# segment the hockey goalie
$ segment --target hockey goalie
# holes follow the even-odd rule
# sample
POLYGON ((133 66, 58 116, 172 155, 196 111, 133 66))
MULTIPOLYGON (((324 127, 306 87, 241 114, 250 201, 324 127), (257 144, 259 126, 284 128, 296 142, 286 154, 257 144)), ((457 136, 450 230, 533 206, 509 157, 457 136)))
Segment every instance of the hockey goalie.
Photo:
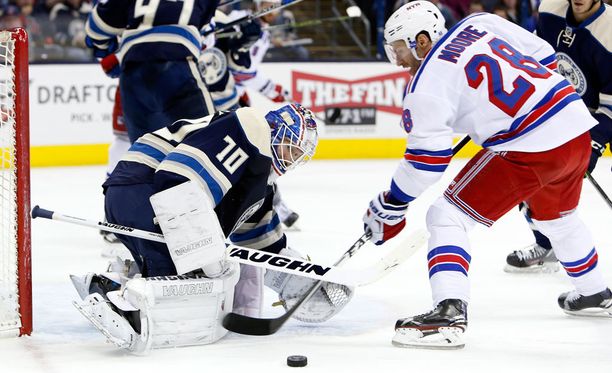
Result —
MULTIPOLYGON (((220 321, 229 311, 258 318, 262 304, 264 276, 259 268, 224 261, 227 239, 237 245, 290 256, 301 256, 287 246, 287 240, 272 206, 274 195, 273 183, 280 176, 306 162, 313 156, 317 143, 317 127, 311 112, 297 104, 289 104, 265 115, 252 108, 243 108, 233 112, 222 112, 196 120, 183 120, 155 132, 143 136, 134 143, 104 184, 106 217, 108 222, 164 234, 166 244, 118 234, 118 238, 130 251, 135 261, 113 263, 107 273, 71 277, 83 301, 74 305, 114 345, 137 354, 145 354, 152 348, 207 344, 217 341, 227 333, 220 321)), ((327 283, 294 314, 296 318, 310 322, 320 322, 329 319, 347 303, 353 292, 346 286, 327 283)), ((278 292, 283 305, 290 308, 312 285, 312 280, 269 271, 264 282, 278 292)))

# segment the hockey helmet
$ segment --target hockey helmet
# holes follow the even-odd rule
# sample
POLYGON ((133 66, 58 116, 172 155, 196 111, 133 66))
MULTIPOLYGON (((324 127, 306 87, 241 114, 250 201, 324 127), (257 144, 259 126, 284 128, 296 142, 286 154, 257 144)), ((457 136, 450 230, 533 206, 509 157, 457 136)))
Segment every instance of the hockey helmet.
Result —
POLYGON ((405 41, 407 47, 409 48, 416 59, 423 60, 416 54, 416 40, 418 35, 425 31, 433 43, 437 42, 447 31, 445 27, 445 20, 442 14, 435 4, 428 1, 419 0, 407 3, 402 6, 393 13, 386 22, 384 31, 385 45, 385 50, 390 61, 395 64, 396 62, 396 56, 390 44, 395 41, 401 40, 405 41))
POLYGON ((276 110, 270 111, 265 117, 271 129, 271 144, 273 167, 277 174, 282 174, 308 161, 314 154, 318 142, 317 125, 312 112, 297 103, 292 103, 284 106, 276 110))

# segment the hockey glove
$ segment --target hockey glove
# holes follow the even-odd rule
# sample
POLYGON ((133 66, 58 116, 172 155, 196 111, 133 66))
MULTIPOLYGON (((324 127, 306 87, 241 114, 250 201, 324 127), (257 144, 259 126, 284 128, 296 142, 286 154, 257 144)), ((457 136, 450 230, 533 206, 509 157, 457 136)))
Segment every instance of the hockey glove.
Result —
POLYGON ((397 235, 405 227, 405 216, 408 207, 408 203, 403 203, 395 199, 391 196, 389 191, 384 191, 371 201, 368 209, 363 217, 364 227, 364 231, 373 233, 370 240, 378 246, 397 235))
POLYGON ((258 22, 254 21, 250 21, 243 24, 238 27, 236 27, 239 35, 229 38, 228 43, 228 47, 230 51, 248 51, 255 42, 261 37, 262 33, 261 27, 258 22))
POLYGON ((601 144, 597 142, 594 140, 591 141, 592 150, 589 162, 588 169, 587 169, 589 173, 592 173, 599 159, 603 154, 606 148, 606 144, 601 144))
POLYGON ((292 100, 291 99, 289 92, 282 87, 281 85, 277 84, 276 83, 273 90, 271 90, 267 93, 267 97, 271 99, 273 102, 280 103, 288 101, 292 100))
POLYGON ((97 40, 93 39, 86 35, 85 39, 85 43, 87 47, 92 49, 95 57, 99 59, 104 58, 109 55, 113 53, 117 50, 119 46, 118 39, 115 37, 110 39, 102 40, 97 40))
POLYGON ((101 58, 100 63, 106 75, 112 78, 119 78, 121 71, 120 64, 115 54, 110 54, 102 59, 101 58))

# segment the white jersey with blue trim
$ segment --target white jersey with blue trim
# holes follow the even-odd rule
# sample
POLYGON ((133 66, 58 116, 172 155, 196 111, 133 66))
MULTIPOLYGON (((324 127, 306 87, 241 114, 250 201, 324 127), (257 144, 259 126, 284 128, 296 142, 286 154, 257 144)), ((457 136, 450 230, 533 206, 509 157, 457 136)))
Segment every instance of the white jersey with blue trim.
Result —
POLYGON ((404 99, 402 123, 408 134, 408 145, 404 159, 394 177, 391 190, 394 196, 405 201, 410 201, 422 193, 429 185, 438 180, 450 161, 454 133, 469 134, 474 142, 495 151, 537 152, 553 149, 587 131, 596 124, 573 87, 560 75, 554 72, 556 62, 553 48, 543 40, 514 24, 495 15, 480 13, 467 18, 457 24, 435 44, 415 73, 404 99))
MULTIPOLYGON (((270 35, 268 31, 263 30, 260 38, 250 47, 249 54, 249 65, 241 64, 240 61, 230 61, 230 69, 236 83, 236 86, 239 96, 243 94, 247 88, 263 93, 270 89, 270 87, 274 88, 274 83, 266 76, 259 71, 260 66, 266 53, 270 46, 270 35)), ((231 20, 237 19, 249 14, 249 12, 244 10, 237 10, 232 12, 228 15, 231 20)))

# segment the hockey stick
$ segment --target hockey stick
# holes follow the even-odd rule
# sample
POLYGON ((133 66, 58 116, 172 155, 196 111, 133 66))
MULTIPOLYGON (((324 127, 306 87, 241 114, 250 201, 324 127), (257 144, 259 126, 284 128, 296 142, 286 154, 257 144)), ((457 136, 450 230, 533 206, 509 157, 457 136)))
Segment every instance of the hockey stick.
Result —
POLYGON ((242 2, 244 0, 226 0, 228 1, 223 1, 218 4, 218 7, 227 5, 231 5, 242 2))
POLYGON ((202 36, 206 36, 212 33, 221 33, 232 28, 237 25, 259 18, 265 15, 301 2, 302 0, 282 0, 281 4, 277 5, 272 5, 268 7, 230 22, 217 29, 212 30, 208 30, 202 33, 202 36))
MULTIPOLYGON (((290 23, 268 26, 262 28, 263 31, 281 30, 283 29, 298 28, 314 26, 322 24, 325 22, 344 21, 344 20, 353 19, 360 16, 345 16, 331 17, 318 19, 299 22, 290 23)), ((229 32, 218 33, 214 36, 219 39, 238 36, 241 33, 238 31, 229 32)))
MULTIPOLYGON (((284 324, 322 285, 324 281, 317 281, 297 303, 284 314, 276 318, 266 319, 268 318, 256 318, 229 312, 223 319, 223 326, 229 330, 237 333, 251 335, 271 335, 278 331, 284 324)), ((334 265, 336 266, 342 263, 355 254, 369 239, 371 234, 366 232, 352 245, 334 265)), ((453 156, 470 141, 470 136, 465 136, 452 149, 453 156)))
POLYGON ((586 175, 589 180, 600 195, 603 198, 610 208, 612 208, 612 201, 603 189, 593 177, 590 172, 587 172, 586 175))
MULTIPOLYGON (((374 265, 365 268, 351 269, 342 269, 337 267, 318 264, 307 260, 299 259, 234 245, 229 245, 227 249, 226 260, 305 277, 320 281, 332 282, 352 286, 363 286, 376 281, 385 276, 395 267, 407 259, 426 242, 427 234, 424 230, 419 230, 411 235, 400 245, 386 255, 374 265)), ((165 243, 164 235, 158 233, 146 231, 107 222, 89 220, 77 217, 62 214, 35 206, 32 211, 32 218, 43 218, 62 221, 98 229, 118 234, 135 237, 165 243)), ((347 254, 352 257, 353 252, 347 254)))
MULTIPOLYGON (((296 304, 285 313, 279 317, 270 319, 266 318, 256 318, 234 313, 228 313, 223 319, 222 323, 223 327, 230 331, 242 334, 262 336, 273 334, 281 328, 284 324, 299 308, 306 301, 321 287, 324 281, 317 281, 296 304)), ((354 255, 369 239, 371 235, 369 232, 363 234, 341 257, 334 265, 338 265, 354 255)))

